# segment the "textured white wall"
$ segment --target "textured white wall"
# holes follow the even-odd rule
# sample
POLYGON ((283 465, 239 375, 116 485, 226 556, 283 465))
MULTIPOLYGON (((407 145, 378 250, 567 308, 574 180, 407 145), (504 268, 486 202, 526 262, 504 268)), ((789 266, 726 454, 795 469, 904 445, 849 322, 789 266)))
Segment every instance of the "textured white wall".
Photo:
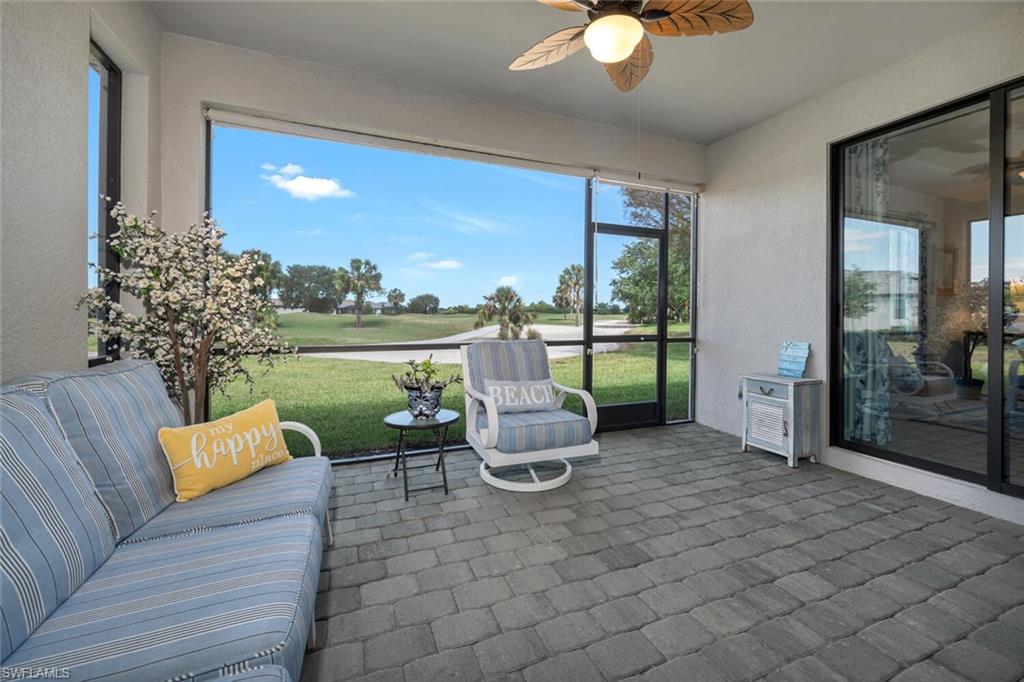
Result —
POLYGON ((587 167, 640 170, 649 175, 691 184, 703 183, 705 147, 658 136, 520 109, 515 109, 468 97, 431 94, 409 85, 334 68, 173 34, 165 34, 163 49, 163 222, 166 229, 179 229, 198 218, 203 208, 204 136, 203 104, 279 117, 286 120, 456 147, 475 151, 514 155, 539 161, 587 167))
MULTIPOLYGON (((980 25, 709 146, 707 158, 708 183, 702 201, 699 263, 697 421, 737 435, 741 429, 741 407, 736 395, 739 373, 774 369, 779 342, 787 339, 808 340, 813 344, 809 376, 827 377, 827 143, 1024 74, 1024 9, 1019 4, 980 25)), ((861 473, 906 481, 915 470, 864 470, 866 457, 834 449, 825 460, 842 468, 861 467, 861 473)), ((955 488, 948 479, 929 477, 923 484, 933 495, 955 488)), ((958 491, 959 501, 970 506, 973 498, 958 491)))
POLYGON ((149 8, 140 3, 59 3, 1 2, 0 7, 0 207, 0 379, 5 380, 28 372, 86 366, 86 311, 74 309, 87 281, 87 76, 90 34, 125 71, 123 156, 124 196, 129 206, 141 208, 159 202, 159 80, 161 31, 149 8))

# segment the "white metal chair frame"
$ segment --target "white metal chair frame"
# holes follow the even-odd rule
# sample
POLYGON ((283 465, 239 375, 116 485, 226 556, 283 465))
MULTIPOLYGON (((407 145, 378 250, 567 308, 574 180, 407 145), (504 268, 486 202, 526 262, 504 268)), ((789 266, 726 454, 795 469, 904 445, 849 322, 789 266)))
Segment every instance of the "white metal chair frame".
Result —
MULTIPOLYGON (((479 470, 481 478, 488 484, 500 489, 516 492, 537 492, 559 488, 571 479, 572 467, 568 460, 572 458, 597 455, 599 451, 598 441, 591 439, 587 444, 516 453, 506 453, 497 449, 500 417, 494 398, 479 391, 471 384, 467 344, 460 348, 463 371, 463 377, 466 412, 466 440, 482 459, 479 470), (507 480, 494 475, 491 468, 526 465, 533 482, 520 482, 507 480), (554 478, 541 481, 532 465, 540 462, 561 462, 565 471, 554 478), (487 428, 477 429, 477 418, 481 404, 486 412, 487 428)), ((556 397, 556 407, 561 408, 568 394, 580 396, 584 403, 592 437, 597 427, 597 406, 590 393, 553 382, 554 389, 559 391, 556 397)))
MULTIPOLYGON (((318 457, 322 457, 322 448, 321 443, 317 435, 311 428, 304 424, 298 422, 286 421, 282 421, 280 424, 281 429, 301 433, 313 444, 314 456, 318 457)), ((326 534, 328 546, 333 546, 334 542, 333 535, 333 530, 330 518, 330 509, 328 508, 325 513, 325 517, 323 520, 323 526, 326 534)))

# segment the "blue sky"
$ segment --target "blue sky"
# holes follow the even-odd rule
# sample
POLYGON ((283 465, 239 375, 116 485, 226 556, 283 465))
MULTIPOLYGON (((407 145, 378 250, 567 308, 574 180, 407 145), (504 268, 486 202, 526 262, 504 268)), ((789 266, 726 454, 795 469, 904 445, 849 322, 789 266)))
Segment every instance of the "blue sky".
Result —
MULTIPOLYGON (((397 287, 409 297, 428 292, 440 297, 442 306, 480 303, 484 295, 503 283, 515 287, 527 302, 550 301, 562 268, 583 261, 584 179, 490 164, 220 126, 214 131, 212 168, 213 214, 227 233, 226 248, 235 251, 259 246, 284 264, 320 264, 337 267, 356 257, 371 259, 381 269, 385 289, 397 287)), ((599 272, 606 272, 615 253, 605 253, 598 262, 599 272)), ((599 300, 607 300, 607 277, 603 277, 599 300)))

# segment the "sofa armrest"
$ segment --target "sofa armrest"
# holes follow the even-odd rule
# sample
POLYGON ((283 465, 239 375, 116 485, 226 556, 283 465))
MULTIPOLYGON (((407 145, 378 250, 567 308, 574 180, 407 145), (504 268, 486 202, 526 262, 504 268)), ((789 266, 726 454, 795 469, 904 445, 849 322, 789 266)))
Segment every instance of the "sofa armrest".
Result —
MULTIPOLYGON (((497 444, 498 434, 498 420, 499 418, 497 408, 494 398, 485 394, 479 392, 468 385, 464 385, 464 390, 465 394, 468 398, 483 404, 486 410, 487 422, 487 439, 483 444, 485 448, 490 449, 495 448, 497 444)), ((476 430, 476 416, 474 408, 467 411, 467 423, 466 428, 476 430)))
POLYGON ((562 391, 562 396, 567 393, 577 395, 581 397, 586 407, 587 417, 590 422, 592 436, 596 431, 598 419, 596 404, 592 396, 589 392, 564 386, 553 382, 554 389, 562 391))
POLYGON ((287 430, 297 432, 302 434, 308 438, 312 444, 314 449, 314 456, 322 456, 322 450, 320 441, 316 433, 309 427, 304 424, 297 422, 285 421, 280 423, 281 430, 287 430))

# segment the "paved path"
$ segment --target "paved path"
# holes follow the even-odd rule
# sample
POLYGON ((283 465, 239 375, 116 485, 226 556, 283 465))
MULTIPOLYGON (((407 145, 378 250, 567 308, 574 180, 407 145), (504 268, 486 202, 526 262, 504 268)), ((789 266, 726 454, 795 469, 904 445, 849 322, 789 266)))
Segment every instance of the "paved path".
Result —
MULTIPOLYGON (((435 362, 457 364, 461 362, 459 350, 427 350, 375 351, 327 353, 310 354, 309 357, 401 363, 410 360, 422 361, 432 355, 435 362)), ((498 325, 490 325, 477 330, 473 330, 435 339, 412 342, 426 346, 440 344, 469 342, 484 339, 497 339, 499 329, 498 325)), ((543 339, 550 341, 561 340, 577 340, 583 336, 583 326, 540 324, 531 326, 541 333, 543 339)), ((625 334, 634 326, 623 320, 601 320, 594 325, 597 333, 614 334, 625 334)), ((553 360, 575 357, 582 355, 582 346, 557 346, 548 348, 549 358, 553 360)), ((618 350, 621 344, 613 343, 596 343, 594 347, 594 353, 603 353, 618 350)))

